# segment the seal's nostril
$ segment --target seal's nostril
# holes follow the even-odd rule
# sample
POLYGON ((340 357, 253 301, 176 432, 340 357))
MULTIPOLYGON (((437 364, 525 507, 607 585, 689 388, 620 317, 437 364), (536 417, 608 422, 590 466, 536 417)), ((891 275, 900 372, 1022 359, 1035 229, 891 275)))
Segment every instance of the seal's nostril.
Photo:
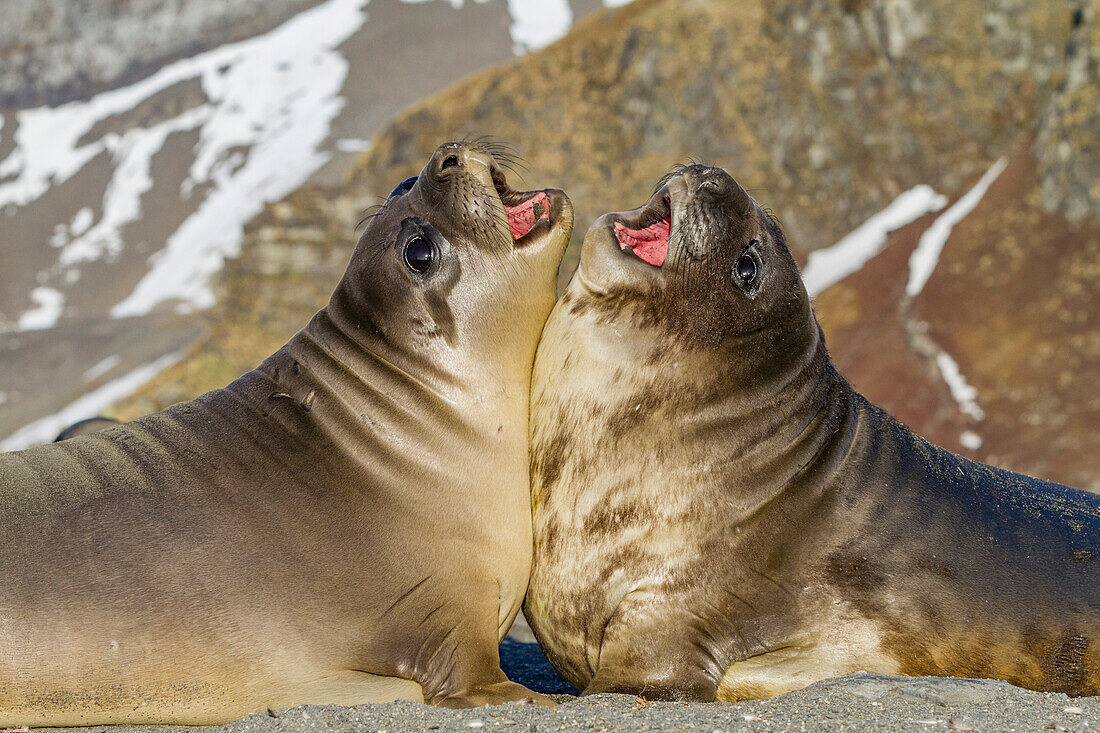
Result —
POLYGON ((447 168, 460 166, 460 162, 457 156, 451 155, 444 159, 441 168, 442 170, 446 170, 447 168))

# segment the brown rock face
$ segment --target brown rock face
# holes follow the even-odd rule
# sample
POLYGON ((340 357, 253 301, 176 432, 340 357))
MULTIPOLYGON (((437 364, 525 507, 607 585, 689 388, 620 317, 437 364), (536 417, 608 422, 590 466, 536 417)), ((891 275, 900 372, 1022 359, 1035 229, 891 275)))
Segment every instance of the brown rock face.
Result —
POLYGON ((1037 164, 1029 146, 1021 146, 971 214, 954 227, 931 279, 916 298, 905 297, 909 256, 936 215, 929 215, 893 235, 885 251, 856 273, 824 292, 815 303, 833 358, 856 388, 936 443, 978 460, 1100 492, 1100 336, 1096 324, 1100 278, 1100 221, 1072 221, 1042 208, 1037 164), (983 419, 966 414, 953 397, 936 360, 941 352, 950 356, 976 394, 983 419), (978 448, 966 447, 965 431, 981 439, 978 448))
MULTIPOLYGON (((470 78, 406 110, 382 130, 340 191, 314 190, 295 199, 327 202, 296 215, 325 229, 334 226, 321 216, 341 216, 339 228, 350 230, 356 217, 338 212, 367 204, 415 170, 442 138, 485 133, 515 143, 526 160, 525 184, 564 187, 577 206, 577 238, 599 213, 637 205, 648 197, 652 182, 672 164, 693 157, 725 166, 782 220, 797 257, 832 244, 914 185, 924 183, 955 200, 1003 155, 1011 161, 975 210, 955 227, 929 283, 914 300, 905 297, 909 255, 935 213, 894 234, 883 253, 817 298, 817 310, 835 360, 860 391, 930 438, 952 449, 998 465, 1100 491, 1100 349, 1095 322, 1100 312, 1100 162, 1097 66, 1100 21, 1090 3, 1041 3, 1013 0, 992 4, 871 0, 840 3, 641 0, 617 11, 596 12, 551 48, 470 78), (962 412, 943 378, 940 353, 950 356, 975 392, 981 420, 962 412), (980 438, 980 448, 965 449, 959 439, 966 430, 980 438)), ((280 261, 291 277, 293 257, 273 258, 268 252, 266 270, 231 268, 224 302, 250 301, 249 308, 214 312, 225 328, 288 335, 320 304, 265 284, 280 261)), ((202 353, 209 364, 254 362, 263 356, 218 340, 217 331, 202 353)), ((256 227, 245 242, 241 263, 256 262, 255 248, 269 247, 256 227)), ((575 246, 561 269, 563 283, 577 262, 575 246)), ((194 392, 217 383, 191 379, 183 389, 194 392)), ((179 380, 184 364, 158 381, 179 380)))
POLYGON ((984 7, 966 3, 869 2, 837 4, 809 2, 647 2, 643 0, 614 13, 597 13, 552 48, 467 81, 408 110, 380 133, 353 177, 373 191, 387 191, 388 182, 408 173, 434 141, 460 132, 485 133, 520 144, 533 178, 555 177, 579 201, 578 222, 647 197, 652 182, 672 164, 693 157, 726 166, 780 216, 795 246, 806 252, 831 244, 913 185, 927 182, 948 193, 956 192, 1035 127, 1066 75, 1066 45, 1074 31, 1071 7, 1021 2, 984 7))

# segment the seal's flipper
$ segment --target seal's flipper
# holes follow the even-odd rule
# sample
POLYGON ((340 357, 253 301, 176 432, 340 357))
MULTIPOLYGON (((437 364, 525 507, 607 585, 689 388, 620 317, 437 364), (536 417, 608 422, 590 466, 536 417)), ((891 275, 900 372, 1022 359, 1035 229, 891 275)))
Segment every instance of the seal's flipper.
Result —
POLYGON ((652 594, 635 592, 627 595, 622 601, 604 630, 596 670, 591 680, 582 692, 583 696, 607 692, 631 694, 650 700, 714 702, 718 684, 712 659, 707 657, 693 638, 693 625, 686 619, 676 620, 668 618, 667 609, 651 603, 655 598, 652 594))
POLYGON ((404 699, 418 701, 424 701, 423 690, 419 684, 410 680, 394 677, 377 675, 353 670, 343 670, 325 674, 316 679, 293 686, 280 692, 268 702, 267 709, 278 711, 301 705, 324 705, 329 704, 350 705, 391 702, 404 699))
POLYGON ((412 674, 423 688, 426 703, 457 709, 529 700, 544 705, 556 705, 553 700, 508 679, 500 666, 498 628, 491 622, 496 616, 494 609, 471 607, 461 626, 439 637, 436 633, 429 636, 440 640, 434 651, 420 650, 424 661, 412 665, 419 670, 412 674))
POLYGON ((442 707, 459 709, 501 704, 509 702, 521 703, 527 701, 547 706, 553 706, 557 704, 553 699, 532 691, 520 684, 506 680, 474 688, 464 693, 451 696, 439 700, 436 704, 442 707))

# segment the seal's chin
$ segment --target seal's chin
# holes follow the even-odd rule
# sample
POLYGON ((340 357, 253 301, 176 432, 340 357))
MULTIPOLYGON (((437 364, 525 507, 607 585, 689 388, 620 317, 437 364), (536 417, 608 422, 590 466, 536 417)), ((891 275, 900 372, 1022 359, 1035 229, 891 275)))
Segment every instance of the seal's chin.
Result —
POLYGON ((645 206, 632 211, 614 215, 612 223, 614 234, 621 250, 625 252, 629 251, 645 262, 658 268, 663 265, 667 257, 672 226, 671 203, 669 190, 665 187, 658 191, 645 206))
POLYGON ((552 199, 548 190, 532 191, 516 191, 508 186, 504 174, 494 167, 492 171, 493 184, 504 208, 512 238, 517 247, 524 245, 539 233, 550 230, 553 226, 556 218, 552 199))

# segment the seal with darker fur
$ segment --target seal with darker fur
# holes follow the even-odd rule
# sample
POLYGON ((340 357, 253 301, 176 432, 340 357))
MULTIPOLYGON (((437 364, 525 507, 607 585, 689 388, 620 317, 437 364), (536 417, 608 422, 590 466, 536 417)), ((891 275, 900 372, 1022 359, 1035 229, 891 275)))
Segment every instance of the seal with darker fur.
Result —
POLYGON ((531 418, 536 560, 524 612, 552 664, 584 693, 625 692, 658 699, 733 700, 769 696, 850 671, 997 678, 1028 688, 1082 695, 1100 694, 1100 496, 966 460, 922 439, 855 392, 833 366, 781 228, 724 170, 694 164, 677 171, 644 207, 600 218, 586 235, 580 267, 549 319, 536 357, 531 418))

